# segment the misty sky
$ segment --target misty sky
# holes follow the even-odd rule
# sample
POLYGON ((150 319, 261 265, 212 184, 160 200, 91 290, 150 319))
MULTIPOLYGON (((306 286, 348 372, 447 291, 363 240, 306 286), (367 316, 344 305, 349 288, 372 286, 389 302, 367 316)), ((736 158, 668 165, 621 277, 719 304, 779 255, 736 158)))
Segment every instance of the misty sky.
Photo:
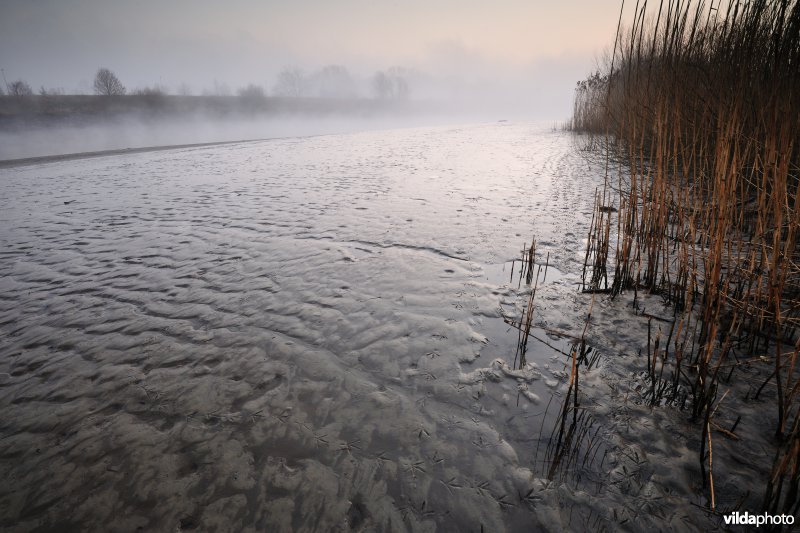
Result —
POLYGON ((575 82, 594 67, 603 50, 613 43, 620 0, 494 0, 299 0, 289 1, 221 0, 126 1, 74 0, 0 0, 0 65, 8 82, 22 78, 34 88, 62 88, 67 92, 90 92, 97 67, 111 68, 130 90, 158 84, 174 92, 184 82, 196 95, 222 84, 234 90, 251 82, 270 90, 281 67, 294 64, 309 72, 328 64, 345 65, 355 77, 367 80, 375 71, 397 65, 420 70, 431 82, 424 87, 412 87, 412 96, 448 97, 447 91, 459 91, 526 107, 536 117, 567 118, 575 82), (432 87, 440 87, 439 93, 424 94, 432 87))

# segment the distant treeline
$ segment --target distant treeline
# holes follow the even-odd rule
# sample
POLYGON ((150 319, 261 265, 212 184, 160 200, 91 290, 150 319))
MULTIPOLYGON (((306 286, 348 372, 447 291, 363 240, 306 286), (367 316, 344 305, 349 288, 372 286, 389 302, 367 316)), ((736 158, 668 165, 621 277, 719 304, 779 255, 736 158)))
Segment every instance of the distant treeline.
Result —
MULTIPOLYGON (((379 99, 389 99, 402 100, 408 99, 411 90, 410 81, 424 77, 418 70, 401 67, 392 67, 384 71, 377 71, 369 79, 359 80, 352 75, 345 66, 338 65, 328 65, 311 73, 307 73, 298 67, 293 66, 285 67, 279 74, 270 95, 278 97, 308 97, 352 99, 366 95, 379 99)), ((166 86, 156 85, 131 89, 125 86, 113 71, 105 67, 98 69, 93 82, 93 93, 97 95, 114 96, 129 94, 141 96, 152 96, 172 94, 190 96, 194 94, 188 84, 182 83, 173 94, 166 86)), ((9 82, 3 77, 5 87, 0 86, 0 96, 7 95, 21 97, 27 97, 37 94, 28 82, 21 79, 9 82)), ((268 93, 263 86, 252 83, 239 89, 236 94, 243 97, 252 99, 265 97, 268 93)), ((202 91, 202 96, 229 96, 233 94, 228 85, 215 80, 213 89, 202 91)), ((63 88, 46 88, 42 85, 38 92, 38 96, 59 96, 68 94, 63 88)))
POLYGON ((20 126, 45 126, 63 123, 78 124, 132 117, 141 118, 200 115, 210 118, 279 114, 307 114, 311 115, 342 114, 352 116, 367 116, 378 113, 408 110, 412 105, 406 101, 355 98, 293 97, 254 95, 243 94, 236 96, 187 96, 152 93, 147 94, 113 95, 50 95, 0 96, 0 128, 20 126))

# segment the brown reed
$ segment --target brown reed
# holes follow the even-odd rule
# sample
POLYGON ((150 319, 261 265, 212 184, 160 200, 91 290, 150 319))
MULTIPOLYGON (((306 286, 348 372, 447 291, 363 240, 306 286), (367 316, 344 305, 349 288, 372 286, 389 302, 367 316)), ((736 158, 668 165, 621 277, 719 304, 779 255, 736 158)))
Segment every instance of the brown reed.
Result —
POLYGON ((710 488, 710 507, 714 507, 711 452, 713 415, 720 378, 734 379, 738 366, 730 361, 759 355, 772 364, 767 381, 773 385, 777 450, 764 499, 764 510, 796 510, 800 504, 800 401, 800 376, 796 367, 800 313, 800 206, 797 201, 800 163, 800 2, 793 0, 716 3, 664 0, 654 5, 638 1, 628 30, 619 29, 609 64, 577 85, 572 129, 589 133, 590 146, 606 148, 609 165, 616 164, 616 220, 612 225, 600 208, 608 203, 605 190, 597 202, 588 244, 584 288, 594 292, 607 285, 607 261, 613 261, 612 297, 628 289, 661 294, 675 312, 667 343, 648 353, 648 365, 656 398, 656 352, 662 353, 662 366, 671 349, 672 386, 659 389, 661 394, 677 395, 680 382, 691 390, 693 418, 701 422, 700 467, 710 488), (616 240, 613 258, 603 247, 616 240))

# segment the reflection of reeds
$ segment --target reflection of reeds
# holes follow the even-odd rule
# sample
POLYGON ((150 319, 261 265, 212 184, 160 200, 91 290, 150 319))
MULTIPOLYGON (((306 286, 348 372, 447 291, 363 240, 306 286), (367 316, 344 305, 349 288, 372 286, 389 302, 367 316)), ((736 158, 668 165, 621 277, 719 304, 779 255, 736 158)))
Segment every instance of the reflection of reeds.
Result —
POLYGON ((585 409, 575 409, 567 395, 563 404, 549 439, 545 452, 544 463, 547 479, 554 480, 560 474, 562 482, 570 472, 578 479, 581 472, 585 472, 592 467, 598 451, 602 448, 602 440, 599 434, 601 427, 595 426, 595 422, 589 411, 585 409))
POLYGON ((647 2, 638 3, 630 30, 618 33, 610 66, 578 85, 572 128, 592 133, 591 143, 604 143, 610 157, 626 170, 619 182, 615 223, 611 224, 602 208, 610 204, 605 192, 598 196, 588 244, 584 289, 594 292, 606 290, 609 228, 617 232, 611 295, 630 289, 662 294, 675 311, 665 343, 659 333, 647 343, 652 400, 678 394, 680 380, 691 390, 693 417, 702 423, 700 458, 713 509, 711 434, 719 381, 733 379, 737 367, 729 362, 761 352, 772 364, 769 380, 775 389, 775 432, 780 443, 763 507, 786 512, 800 505, 798 432, 800 377, 796 365, 800 316, 800 210, 797 199, 800 170, 800 8, 798 0, 731 2, 724 6, 669 0, 659 3, 655 13, 647 12, 647 2), (668 355, 673 374, 671 388, 661 385, 668 355))
MULTIPOLYGON (((518 330, 518 339, 513 368, 525 368, 527 351, 534 315, 534 302, 540 279, 544 280, 549 262, 549 253, 543 275, 542 265, 536 265, 535 238, 529 247, 523 246, 518 286, 521 285, 523 277, 527 286, 532 285, 520 321, 509 323, 518 330), (519 360, 519 366, 516 365, 519 360)), ((512 283, 513 281, 513 265, 512 267, 512 283)))
MULTIPOLYGON (((570 382, 556 421, 552 428, 544 456, 543 472, 549 480, 554 480, 558 475, 563 482, 570 473, 578 481, 584 473, 590 471, 597 457, 598 451, 604 448, 603 441, 600 435, 601 426, 596 426, 589 410, 581 407, 578 399, 579 375, 581 365, 591 368, 598 358, 589 356, 591 349, 587 349, 584 341, 574 344, 572 349, 570 382)), ((547 417, 545 412, 542 424, 546 423, 547 417)))
MULTIPOLYGON (((591 317, 591 308, 586 318, 583 332, 580 338, 575 338, 569 353, 564 353, 569 357, 570 373, 568 387, 556 422, 553 426, 544 458, 548 479, 553 480, 559 471, 563 475, 572 471, 577 477, 591 467, 594 458, 601 446, 598 426, 593 433, 594 419, 586 409, 581 408, 579 396, 580 378, 580 370, 582 366, 589 370, 597 363, 600 354, 592 353, 592 348, 587 345, 585 337, 591 317)), ((546 411, 542 424, 548 423, 546 411)), ((549 402, 546 410, 550 408, 549 402)))
MULTIPOLYGON (((507 323, 518 330, 518 338, 513 367, 521 369, 525 367, 529 339, 533 338, 551 347, 549 343, 537 337, 531 333, 534 315, 534 301, 540 283, 544 283, 549 265, 549 251, 543 266, 536 263, 535 238, 529 247, 523 246, 520 264, 518 287, 521 287, 523 277, 530 290, 523 311, 519 320, 504 318, 507 323)), ((510 283, 513 283, 514 269, 513 263, 510 283)))

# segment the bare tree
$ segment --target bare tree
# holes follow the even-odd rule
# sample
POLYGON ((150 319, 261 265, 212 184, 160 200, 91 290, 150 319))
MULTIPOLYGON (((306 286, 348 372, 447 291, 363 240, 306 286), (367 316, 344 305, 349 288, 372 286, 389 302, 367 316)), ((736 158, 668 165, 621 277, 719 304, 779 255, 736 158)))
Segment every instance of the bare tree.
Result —
POLYGON ((307 80, 302 70, 296 67, 286 67, 279 73, 277 81, 273 90, 274 94, 278 96, 287 96, 296 97, 305 96, 307 89, 307 80))
POLYGON ((10 95, 15 96, 29 96, 33 95, 33 91, 30 85, 20 79, 9 84, 8 89, 10 95))
POLYGON ((408 75, 408 70, 401 67, 392 67, 387 72, 379 71, 374 75, 372 80, 373 90, 377 98, 382 99, 391 99, 404 100, 408 98, 410 91, 408 83, 406 79, 408 75))
POLYGON ((231 90, 229 86, 224 82, 220 82, 216 79, 214 79, 213 84, 214 86, 212 91, 212 95, 217 96, 225 96, 223 97, 231 96, 231 90))
POLYGON ((131 94, 137 97, 139 101, 144 103, 152 110, 161 108, 166 104, 167 98, 167 92, 166 88, 156 84, 152 86, 141 87, 131 91, 131 94))
POLYGON ((237 93, 239 97, 245 100, 253 101, 257 101, 264 100, 266 97, 264 89, 259 85, 253 84, 249 84, 248 86, 238 89, 237 93))
POLYGON ((43 86, 40 86, 39 95, 42 96, 59 96, 65 94, 65 90, 62 87, 47 89, 43 86))
POLYGON ((384 71, 379 71, 373 76, 372 83, 373 89, 377 98, 382 99, 390 99, 393 95, 393 87, 390 79, 384 71))
POLYGON ((94 88, 95 94, 102 95, 123 95, 127 92, 125 88, 113 72, 106 68, 100 68, 97 73, 94 82, 94 88))
POLYGON ((336 65, 328 65, 313 74, 310 81, 315 94, 321 97, 330 98, 351 98, 356 96, 356 84, 349 72, 344 66, 336 65))
POLYGON ((399 67, 395 66, 390 68, 387 74, 391 81, 393 86, 394 98, 401 100, 405 100, 408 98, 410 91, 407 79, 411 76, 411 71, 403 67, 399 67))
POLYGON ((166 88, 156 84, 152 86, 147 86, 139 88, 133 90, 131 94, 139 96, 154 96, 161 97, 166 96, 168 92, 166 88))

